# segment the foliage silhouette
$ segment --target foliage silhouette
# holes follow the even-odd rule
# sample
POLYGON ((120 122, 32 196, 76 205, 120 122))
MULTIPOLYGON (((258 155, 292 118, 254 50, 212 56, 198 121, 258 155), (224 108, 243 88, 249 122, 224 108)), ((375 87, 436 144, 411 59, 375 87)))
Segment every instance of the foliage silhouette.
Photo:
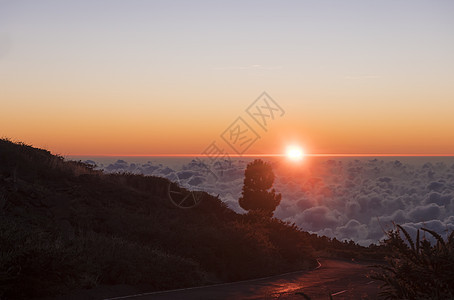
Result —
POLYGON ((451 232, 446 241, 439 235, 435 232, 425 228, 421 228, 422 231, 431 235, 436 242, 433 246, 429 240, 425 238, 420 239, 420 231, 417 230, 416 241, 413 240, 408 232, 401 226, 397 224, 397 228, 388 232, 388 238, 383 242, 389 249, 389 255, 386 259, 389 265, 380 265, 374 266, 379 269, 370 276, 372 278, 383 282, 381 295, 387 299, 454 299, 454 231, 451 232), (405 239, 399 234, 403 233, 405 239))
POLYGON ((0 138, 0 299, 27 299, 61 294, 65 295, 83 289, 106 285, 126 285, 141 288, 140 292, 186 287, 247 279, 310 268, 316 265, 307 235, 290 224, 274 219, 238 214, 231 210, 218 198, 204 192, 204 200, 195 209, 183 210, 171 204, 167 197, 168 179, 134 174, 105 174, 84 163, 67 161, 44 150, 0 138))
POLYGON ((239 200, 239 203, 242 208, 250 212, 258 213, 266 215, 270 217, 272 216, 274 211, 281 201, 281 194, 276 194, 275 190, 272 188, 275 177, 272 168, 270 164, 259 159, 257 159, 248 164, 245 173, 244 183, 242 192, 242 196, 239 200))
MULTIPOLYGON (((106 174, 82 162, 66 161, 60 156, 52 155, 49 151, 6 140, 0 138, 0 299, 27 299, 61 294, 65 295, 85 289, 108 285, 127 285, 140 288, 137 292, 179 288, 254 278, 315 267, 314 251, 331 256, 347 258, 363 256, 368 248, 304 232, 295 225, 257 213, 238 214, 231 210, 217 197, 204 193, 204 200, 195 209, 183 210, 176 207, 167 199, 169 180, 158 177, 133 174, 106 174)), ((376 248, 371 248, 370 256, 378 253, 376 248)))

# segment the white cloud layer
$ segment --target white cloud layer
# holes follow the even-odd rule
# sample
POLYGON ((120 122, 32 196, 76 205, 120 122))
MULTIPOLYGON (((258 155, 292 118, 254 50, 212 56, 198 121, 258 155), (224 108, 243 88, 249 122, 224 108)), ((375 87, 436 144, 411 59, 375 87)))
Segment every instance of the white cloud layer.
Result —
MULTIPOLYGON (((341 239, 352 239, 364 245, 378 242, 384 235, 384 230, 389 229, 394 221, 402 225, 414 234, 417 228, 426 227, 444 235, 447 229, 454 229, 454 160, 448 158, 443 161, 426 158, 394 160, 386 159, 317 159, 309 160, 296 168, 278 160, 271 161, 276 176, 275 189, 282 194, 282 200, 274 215, 281 219, 295 223, 305 230, 341 239)), ((243 183, 244 170, 248 160, 234 159, 234 160, 210 164, 208 160, 194 160, 184 163, 177 167, 170 167, 161 163, 129 163, 123 160, 104 165, 98 163, 98 167, 108 172, 128 172, 165 177, 191 189, 204 190, 214 195, 218 195, 233 209, 238 212, 245 212, 237 205, 243 183)))

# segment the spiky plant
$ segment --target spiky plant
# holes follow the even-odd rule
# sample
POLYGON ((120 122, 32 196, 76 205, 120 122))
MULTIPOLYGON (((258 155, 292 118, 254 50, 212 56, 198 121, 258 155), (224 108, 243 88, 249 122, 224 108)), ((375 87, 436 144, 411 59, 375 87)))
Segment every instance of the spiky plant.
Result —
POLYGON ((420 240, 420 230, 417 230, 416 241, 413 240, 408 232, 401 226, 397 224, 397 228, 388 232, 388 237, 384 242, 390 248, 390 255, 386 259, 389 265, 378 265, 373 267, 378 269, 370 277, 383 282, 382 289, 380 295, 387 299, 454 299, 454 231, 452 231, 446 241, 437 233, 426 228, 420 229, 436 238, 433 246, 430 241, 424 238, 420 240), (404 238, 400 235, 403 234, 404 238))

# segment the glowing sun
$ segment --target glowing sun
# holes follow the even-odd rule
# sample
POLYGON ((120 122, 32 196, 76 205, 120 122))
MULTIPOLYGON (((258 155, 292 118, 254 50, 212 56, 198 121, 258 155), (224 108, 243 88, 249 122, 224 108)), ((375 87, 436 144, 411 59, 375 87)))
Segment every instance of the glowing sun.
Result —
POLYGON ((303 158, 304 154, 303 150, 300 147, 296 146, 289 146, 287 149, 286 154, 287 158, 291 159, 289 160, 297 161, 301 160, 303 158))

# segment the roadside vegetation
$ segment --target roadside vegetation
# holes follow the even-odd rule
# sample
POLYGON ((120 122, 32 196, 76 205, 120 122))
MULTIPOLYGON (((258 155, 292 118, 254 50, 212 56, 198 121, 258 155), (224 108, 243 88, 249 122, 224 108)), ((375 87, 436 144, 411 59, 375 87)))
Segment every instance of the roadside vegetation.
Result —
POLYGON ((27 299, 48 296, 63 295, 76 290, 93 288, 102 285, 125 285, 139 287, 143 291, 164 290, 248 279, 315 267, 317 263, 315 257, 322 251, 326 256, 350 259, 377 255, 377 249, 361 247, 352 242, 343 242, 305 232, 294 225, 276 219, 253 209, 247 214, 238 214, 228 208, 219 198, 203 192, 203 201, 192 209, 179 209, 167 199, 167 189, 170 182, 163 178, 130 174, 105 174, 82 162, 68 161, 45 150, 0 138, 0 299, 27 299))
POLYGON ((0 299, 28 298, 61 294, 76 289, 118 284, 139 285, 149 291, 185 287, 245 279, 312 267, 316 265, 306 234, 294 226, 275 219, 249 215, 240 215, 227 208, 221 200, 206 193, 200 205, 193 209, 183 210, 172 205, 166 197, 169 180, 161 178, 129 174, 104 174, 83 163, 68 161, 45 150, 2 139, 0 146, 0 299))
POLYGON ((425 228, 417 231, 415 241, 410 235, 402 226, 396 224, 396 229, 388 232, 388 237, 384 242, 389 249, 389 254, 386 259, 388 264, 375 266, 378 270, 370 277, 383 282, 381 296, 386 299, 454 299, 454 232, 453 230, 445 240, 435 232, 425 228), (430 236, 434 243, 429 240, 430 236), (421 238, 421 232, 424 234, 421 238))

